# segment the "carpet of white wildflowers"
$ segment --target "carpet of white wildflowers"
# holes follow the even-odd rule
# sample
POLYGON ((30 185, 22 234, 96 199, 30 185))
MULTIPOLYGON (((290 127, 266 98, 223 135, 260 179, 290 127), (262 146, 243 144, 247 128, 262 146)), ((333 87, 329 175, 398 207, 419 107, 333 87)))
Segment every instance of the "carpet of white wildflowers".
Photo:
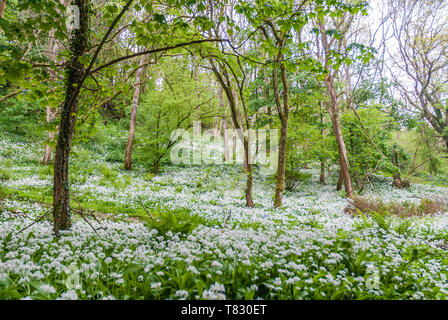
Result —
MULTIPOLYGON (((49 210, 42 203, 51 196, 52 175, 39 165, 41 146, 14 142, 9 137, 0 137, 1 188, 10 195, 1 202, 0 211, 0 299, 446 299, 448 295, 448 252, 441 248, 448 239, 448 217, 444 214, 428 217, 372 219, 351 217, 343 211, 348 202, 334 190, 334 183, 318 185, 316 171, 308 170, 314 175, 309 182, 298 185, 294 192, 285 193, 283 209, 272 209, 273 186, 271 181, 261 176, 256 177, 254 189, 255 209, 245 208, 244 191, 245 178, 239 168, 230 166, 169 167, 160 175, 152 176, 139 169, 131 173, 122 171, 120 163, 113 164, 102 161, 104 157, 75 148, 72 163, 72 192, 86 208, 99 208, 117 219, 89 220, 95 230, 79 216, 74 216, 72 229, 62 233, 59 239, 53 238, 51 220, 36 220, 49 210), (171 211, 172 226, 129 219, 129 213, 142 209, 141 202, 151 214, 162 216, 171 211), (26 195, 34 195, 34 200, 25 200, 26 195)), ((389 179, 378 177, 369 188, 367 195, 389 201, 417 201, 426 196, 446 197, 448 189, 426 185, 415 185, 407 190, 394 190, 389 179)))

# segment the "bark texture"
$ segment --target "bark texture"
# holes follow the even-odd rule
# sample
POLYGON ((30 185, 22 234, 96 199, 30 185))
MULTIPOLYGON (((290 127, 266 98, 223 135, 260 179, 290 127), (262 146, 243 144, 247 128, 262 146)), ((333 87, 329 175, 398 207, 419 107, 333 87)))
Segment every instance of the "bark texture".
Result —
MULTIPOLYGON (((286 69, 283 64, 280 64, 281 78, 283 87, 282 94, 282 100, 280 97, 280 93, 278 77, 278 70, 274 67, 273 74, 273 80, 274 94, 281 123, 279 146, 279 151, 277 173, 277 179, 275 196, 274 201, 274 207, 281 207, 283 194, 285 187, 285 177, 287 141, 287 134, 289 114, 290 107, 289 102, 289 86, 286 69)), ((276 60, 281 61, 283 58, 283 54, 280 53, 276 60)))
POLYGON ((71 144, 75 126, 79 100, 79 90, 78 86, 82 80, 85 71, 83 65, 79 60, 86 52, 88 33, 88 0, 75 0, 72 4, 77 5, 80 10, 80 28, 73 31, 71 35, 70 44, 71 57, 66 67, 66 85, 65 100, 62 107, 59 131, 55 155, 54 168, 54 198, 53 207, 54 229, 55 234, 58 235, 60 230, 67 230, 71 224, 70 213, 69 190, 69 157, 71 148, 71 144))

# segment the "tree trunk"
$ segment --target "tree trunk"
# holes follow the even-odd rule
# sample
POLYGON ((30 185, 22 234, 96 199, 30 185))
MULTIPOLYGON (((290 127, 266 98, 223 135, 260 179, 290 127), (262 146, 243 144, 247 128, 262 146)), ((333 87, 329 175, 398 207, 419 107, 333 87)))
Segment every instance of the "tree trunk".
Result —
POLYGON ((349 198, 353 198, 353 190, 351 176, 349 171, 349 167, 347 153, 345 143, 342 134, 341 125, 340 127, 339 117, 336 115, 331 117, 332 119, 333 127, 337 142, 339 154, 340 172, 343 179, 346 193, 349 198))
MULTIPOLYGON (((52 149, 49 143, 47 143, 45 149, 45 153, 42 162, 45 166, 51 162, 52 156, 52 149)), ((52 106, 47 106, 46 111, 46 120, 48 124, 56 118, 56 108, 50 107, 52 106)), ((47 133, 47 137, 50 142, 53 142, 55 138, 55 132, 53 131, 48 131, 47 133)))
POLYGON ((153 168, 153 172, 154 174, 158 174, 159 172, 159 164, 160 160, 156 158, 154 161, 153 168))
MULTIPOLYGON (((48 57, 51 61, 56 63, 58 51, 59 51, 59 47, 56 39, 53 39, 55 31, 53 29, 50 33, 48 44, 48 53, 49 51, 48 57)), ((55 120, 57 111, 53 106, 47 105, 46 110, 46 120, 48 124, 55 120)), ((45 153, 42 162, 45 165, 49 164, 52 158, 52 149, 49 143, 47 143, 45 149, 45 153)), ((47 137, 49 142, 53 142, 55 138, 55 132, 50 130, 47 133, 47 137)), ((54 83, 57 79, 54 73, 50 73, 50 83, 54 83)))
POLYGON ((232 161, 236 161, 236 157, 237 147, 236 137, 235 133, 237 129, 236 128, 233 118, 231 116, 230 121, 232 128, 233 135, 232 136, 232 161))
POLYGON ((250 142, 253 137, 250 137, 249 132, 248 135, 243 137, 244 153, 244 164, 246 176, 245 199, 246 197, 246 206, 249 207, 253 208, 254 204, 252 196, 253 178, 253 166, 250 157, 251 153, 250 148, 250 142))
POLYGON ((139 67, 136 73, 135 85, 133 99, 133 103, 130 122, 129 136, 126 148, 124 167, 127 170, 132 170, 132 152, 135 135, 136 119, 142 84, 141 83, 142 76, 144 72, 145 56, 142 56, 139 63, 139 67))
POLYGON ((397 172, 393 174, 393 186, 396 188, 400 189, 407 188, 410 186, 410 182, 407 180, 403 180, 399 171, 399 162, 397 144, 394 144, 393 148, 392 159, 393 165, 397 168, 397 172))
MULTIPOLYGON (((274 202, 274 207, 282 207, 282 199, 285 186, 286 153, 287 149, 287 134, 289 114, 289 85, 285 66, 281 63, 280 68, 283 87, 282 93, 283 97, 283 102, 281 102, 278 81, 277 69, 273 69, 273 83, 275 98, 281 122, 281 126, 279 146, 279 153, 277 173, 277 181, 274 202)), ((277 60, 282 60, 284 55, 280 52, 277 60)))
POLYGON ((245 190, 246 206, 252 208, 254 207, 254 204, 252 196, 253 178, 253 166, 252 164, 248 164, 248 171, 246 174, 246 185, 245 190))
POLYGON ((228 129, 226 115, 224 111, 222 118, 222 125, 224 137, 224 160, 226 163, 230 160, 229 149, 229 143, 228 139, 227 130, 228 129))
POLYGON ((279 153, 277 173, 277 179, 275 196, 274 205, 276 207, 282 207, 282 198, 284 190, 285 184, 285 173, 286 157, 287 135, 287 128, 288 124, 287 121, 282 121, 281 126, 280 138, 279 145, 279 153))
POLYGON ((342 185, 343 187, 344 180, 341 170, 339 170, 339 177, 336 189, 338 191, 342 190, 342 185))
POLYGON ((218 91, 219 103, 217 113, 216 122, 215 120, 214 136, 215 140, 221 134, 222 122, 222 116, 219 116, 219 113, 224 110, 224 105, 223 90, 221 86, 219 86, 218 91))
POLYGON ((331 101, 327 103, 327 109, 330 115, 331 120, 333 129, 336 139, 338 146, 339 157, 340 169, 344 182, 345 190, 348 198, 353 198, 353 192, 352 181, 349 170, 349 165, 346 147, 343 137, 339 117, 339 110, 337 100, 337 95, 333 83, 333 79, 331 76, 327 76, 324 81, 327 89, 327 92, 331 99, 331 101))
MULTIPOLYGON (((200 121, 201 117, 201 101, 200 103, 201 97, 200 89, 199 76, 199 65, 196 65, 195 60, 196 62, 196 58, 197 57, 193 56, 194 73, 196 86, 196 93, 198 101, 198 106, 196 112, 196 121, 200 121)), ((202 126, 195 126, 194 129, 194 133, 196 136, 200 136, 201 132, 202 126)))
MULTIPOLYGON (((4 15, 6 8, 6 0, 0 0, 0 18, 3 18, 4 16, 4 15)), ((0 28, 0 35, 2 31, 1 28, 0 26, 0 28)))
POLYGON ((69 157, 71 148, 71 144, 75 126, 79 100, 79 86, 85 71, 83 65, 79 60, 86 52, 88 36, 88 0, 76 0, 72 3, 78 7, 80 12, 80 28, 72 31, 70 42, 70 47, 71 57, 66 67, 66 87, 65 100, 62 107, 60 125, 55 155, 54 168, 54 192, 53 207, 54 229, 55 234, 58 235, 60 230, 66 230, 71 226, 69 195, 69 157))
POLYGON ((321 161, 320 177, 319 180, 320 183, 325 184, 325 161, 321 161))
MULTIPOLYGON (((234 90, 232 90, 232 83, 230 80, 226 69, 221 66, 222 74, 220 73, 213 60, 210 59, 213 71, 226 95, 231 111, 231 121, 234 132, 236 132, 243 144, 244 154, 244 167, 246 175, 246 186, 245 190, 246 204, 247 207, 254 207, 252 196, 253 176, 253 167, 250 158, 250 137, 248 136, 244 137, 242 120, 237 108, 238 106, 237 100, 238 96, 234 90)), ((234 159, 236 155, 236 134, 233 139, 234 141, 234 159)), ((246 111, 244 101, 242 101, 244 111, 246 111)), ((249 123, 246 122, 247 129, 249 129, 249 123)), ((247 119, 247 114, 245 114, 245 118, 247 119)), ((242 95, 240 99, 244 99, 242 95)))

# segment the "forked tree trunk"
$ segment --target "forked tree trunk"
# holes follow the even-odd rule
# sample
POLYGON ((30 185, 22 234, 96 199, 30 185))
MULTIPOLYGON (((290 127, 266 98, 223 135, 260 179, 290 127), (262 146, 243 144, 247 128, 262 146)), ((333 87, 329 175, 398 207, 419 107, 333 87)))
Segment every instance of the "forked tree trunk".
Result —
POLYGON ((339 111, 337 99, 337 95, 333 83, 333 79, 331 76, 327 76, 324 82, 329 96, 331 100, 327 104, 327 109, 330 115, 331 120, 333 129, 336 139, 338 147, 340 170, 342 177, 344 182, 345 190, 347 197, 352 198, 353 196, 353 192, 352 181, 349 169, 349 165, 346 147, 343 137, 342 132, 339 116, 339 111))
POLYGON ((142 56, 139 63, 139 67, 136 72, 134 93, 133 96, 133 102, 130 122, 130 126, 128 140, 126 148, 125 157, 124 168, 127 170, 132 170, 132 154, 133 146, 135 135, 136 122, 137 112, 141 93, 142 83, 141 85, 142 76, 144 72, 145 56, 142 56))
POLYGON ((69 157, 71 148, 71 144, 75 126, 79 100, 79 90, 78 86, 82 80, 85 71, 83 65, 79 60, 86 53, 88 33, 88 0, 76 0, 72 3, 79 7, 80 17, 79 29, 76 29, 72 32, 70 42, 70 49, 71 57, 66 67, 66 86, 65 99, 62 107, 60 124, 55 155, 54 168, 54 192, 53 207, 54 229, 55 234, 58 235, 60 230, 67 230, 71 224, 70 213, 69 190, 69 157))
MULTIPOLYGON (((232 88, 232 83, 226 70, 225 67, 221 66, 221 74, 212 59, 210 60, 211 65, 214 73, 226 95, 231 111, 231 121, 234 132, 236 132, 243 144, 244 154, 244 167, 246 175, 246 185, 245 189, 246 207, 254 207, 252 195, 253 177, 253 167, 250 158, 250 137, 244 135, 242 122, 237 107, 238 106, 237 101, 238 96, 232 88)), ((234 158, 236 154, 236 134, 234 137, 234 158)), ((249 130, 249 123, 246 123, 247 126, 249 130)), ((244 105, 244 101, 242 101, 243 107, 244 105)), ((246 118, 247 120, 247 114, 245 114, 246 118)))
POLYGON ((352 181, 351 176, 349 170, 349 166, 346 147, 342 134, 339 118, 336 114, 336 116, 331 115, 331 119, 332 117, 333 128, 336 138, 338 146, 339 154, 340 171, 342 178, 344 182, 345 190, 347 197, 352 198, 353 196, 353 192, 352 181))
MULTIPOLYGON (((353 196, 353 192, 352 181, 349 169, 349 165, 346 147, 343 137, 339 116, 338 96, 335 87, 335 82, 334 75, 331 70, 330 73, 325 76, 324 81, 328 96, 331 98, 326 104, 328 113, 329 113, 332 123, 333 130, 335 135, 338 146, 340 169, 340 174, 343 180, 347 197, 352 198, 353 196)), ((328 34, 323 21, 319 21, 320 35, 320 39, 324 53, 325 66, 329 69, 332 69, 330 59, 331 55, 332 41, 329 41, 328 34)), ((349 17, 352 19, 353 15, 349 17)), ((348 24, 349 26, 352 20, 348 24)), ((344 34, 348 31, 345 31, 344 34)))

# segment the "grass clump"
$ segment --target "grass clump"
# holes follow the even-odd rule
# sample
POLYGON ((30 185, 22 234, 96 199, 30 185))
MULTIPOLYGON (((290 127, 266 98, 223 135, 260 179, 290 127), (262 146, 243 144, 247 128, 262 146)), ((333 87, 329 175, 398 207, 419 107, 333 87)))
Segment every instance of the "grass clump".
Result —
POLYGON ((11 170, 6 168, 0 168, 0 180, 6 181, 11 180, 12 176, 11 170))

